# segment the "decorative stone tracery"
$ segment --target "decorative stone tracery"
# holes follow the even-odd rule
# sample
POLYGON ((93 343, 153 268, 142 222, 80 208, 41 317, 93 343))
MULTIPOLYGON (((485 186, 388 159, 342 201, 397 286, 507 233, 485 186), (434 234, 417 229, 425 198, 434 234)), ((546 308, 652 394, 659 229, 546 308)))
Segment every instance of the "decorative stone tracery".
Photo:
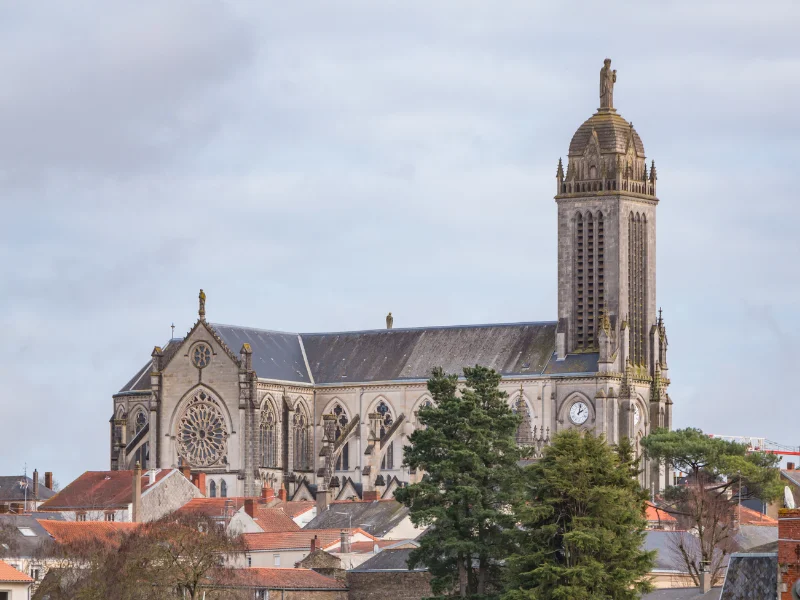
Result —
POLYGON ((178 422, 177 430, 178 448, 178 454, 192 466, 207 467, 218 464, 225 458, 228 434, 224 417, 215 400, 206 391, 200 391, 190 400, 178 422))

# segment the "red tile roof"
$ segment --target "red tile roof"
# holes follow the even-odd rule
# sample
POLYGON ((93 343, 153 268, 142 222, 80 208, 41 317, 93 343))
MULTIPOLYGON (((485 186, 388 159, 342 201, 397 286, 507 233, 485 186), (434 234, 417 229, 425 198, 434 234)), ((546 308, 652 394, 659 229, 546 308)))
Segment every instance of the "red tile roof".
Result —
MULTIPOLYGON (((133 489, 133 470, 125 471, 88 471, 81 475, 53 497, 41 505, 38 510, 43 511, 60 511, 127 508, 132 501, 133 489)), ((155 485, 174 472, 182 476, 178 470, 163 469, 157 471, 155 485)), ((142 493, 155 486, 148 485, 149 477, 143 471, 142 482, 142 493)))
POLYGON ((381 540, 368 541, 351 542, 351 553, 372 553, 376 544, 381 549, 382 549, 396 545, 402 545, 410 540, 387 540, 379 539, 381 540))
POLYGON ((283 508, 269 508, 263 505, 257 505, 254 512, 254 519, 256 524, 265 532, 284 532, 297 531, 301 529, 299 525, 293 521, 291 517, 285 512, 283 508))
POLYGON ((33 579, 26 574, 18 570, 6 563, 0 560, 0 583, 32 583, 33 579))
POLYGON ((244 504, 245 497, 230 497, 226 498, 194 498, 175 512, 178 514, 185 514, 200 515, 211 518, 220 517, 225 516, 225 510, 226 506, 231 506, 234 512, 238 511, 244 504))
POLYGON ((295 518, 300 515, 311 510, 316 507, 316 503, 313 501, 285 501, 278 500, 270 502, 267 506, 270 508, 282 508, 291 518, 295 518))
POLYGON ((98 541, 114 545, 118 545, 121 534, 131 531, 141 525, 137 523, 94 521, 77 522, 36 519, 39 523, 57 543, 64 544, 87 541, 98 541))
POLYGON ((236 570, 235 581, 240 585, 251 587, 274 589, 305 589, 328 590, 344 590, 347 586, 342 582, 320 574, 310 569, 296 568, 248 568, 236 570))
POLYGON ((650 503, 647 503, 646 510, 646 519, 649 521, 667 523, 677 523, 677 519, 662 509, 657 507, 650 503))
MULTIPOLYGON (((324 549, 338 543, 341 537, 341 529, 328 529, 314 530, 302 529, 298 531, 261 533, 248 533, 242 535, 246 548, 252 551, 269 550, 310 549, 311 540, 316 536, 318 540, 318 548, 324 549)), ((372 540, 378 539, 361 529, 353 529, 350 534, 360 533, 372 540)))
POLYGON ((742 525, 748 525, 771 526, 778 527, 778 521, 766 515, 741 505, 740 509, 741 510, 740 523, 742 525))

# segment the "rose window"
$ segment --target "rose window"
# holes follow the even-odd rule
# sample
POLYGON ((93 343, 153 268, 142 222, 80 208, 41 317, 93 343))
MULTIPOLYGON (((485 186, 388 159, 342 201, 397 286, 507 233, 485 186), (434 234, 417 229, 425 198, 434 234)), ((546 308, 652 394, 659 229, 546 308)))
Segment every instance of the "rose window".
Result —
POLYGON ((178 453, 193 466, 210 466, 220 461, 225 455, 227 438, 228 436, 223 415, 211 397, 204 392, 200 392, 189 404, 180 419, 178 426, 178 453))
POLYGON ((211 359, 211 350, 206 344, 202 343, 196 345, 193 351, 192 360, 194 364, 197 368, 201 369, 208 365, 211 359))

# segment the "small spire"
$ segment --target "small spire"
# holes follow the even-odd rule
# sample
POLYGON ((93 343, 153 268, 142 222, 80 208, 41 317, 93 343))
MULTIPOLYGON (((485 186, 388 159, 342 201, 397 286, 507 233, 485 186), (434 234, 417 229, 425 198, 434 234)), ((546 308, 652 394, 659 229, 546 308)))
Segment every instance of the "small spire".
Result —
POLYGON ((605 332, 609 337, 611 333, 611 326, 609 318, 605 306, 601 309, 600 316, 600 330, 605 332))
POLYGON ((564 174, 562 160, 560 157, 558 161, 557 172, 557 178, 559 182, 563 181, 564 177, 564 174))
POLYGON ((650 176, 650 181, 654 183, 657 179, 656 169, 654 161, 654 159, 651 163, 650 176))
POLYGON ((203 290, 204 289, 200 289, 199 296, 199 307, 198 314, 200 320, 205 321, 205 317, 206 315, 205 310, 205 306, 206 296, 203 290))

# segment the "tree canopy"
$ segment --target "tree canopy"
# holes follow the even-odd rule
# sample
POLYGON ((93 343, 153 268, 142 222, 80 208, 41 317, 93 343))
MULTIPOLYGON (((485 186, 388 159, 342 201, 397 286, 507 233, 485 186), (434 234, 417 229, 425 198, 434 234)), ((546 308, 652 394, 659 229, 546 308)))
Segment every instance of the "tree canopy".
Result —
POLYGON ((636 477, 638 472, 630 443, 626 439, 616 448, 607 444, 604 438, 576 430, 566 430, 555 435, 550 446, 545 448, 543 458, 525 469, 525 500, 515 508, 520 527, 511 534, 517 541, 517 551, 509 557, 505 600, 606 600, 633 600, 651 587, 646 577, 653 565, 654 553, 643 550, 646 522, 644 516, 647 494, 641 489, 636 477))
POLYGON ((478 366, 464 369, 465 385, 459 390, 457 374, 444 374, 442 369, 435 369, 427 385, 434 402, 419 411, 418 418, 422 426, 409 436, 410 445, 405 447, 405 464, 412 469, 424 470, 423 481, 395 491, 395 498, 409 507, 412 523, 430 527, 411 556, 411 566, 424 563, 432 575, 432 589, 438 595, 485 596, 500 593, 500 564, 508 553, 511 541, 506 533, 515 527, 515 518, 510 508, 516 500, 520 487, 522 470, 518 463, 523 451, 516 445, 515 434, 521 419, 508 407, 507 394, 499 389, 500 375, 491 369, 478 366))

